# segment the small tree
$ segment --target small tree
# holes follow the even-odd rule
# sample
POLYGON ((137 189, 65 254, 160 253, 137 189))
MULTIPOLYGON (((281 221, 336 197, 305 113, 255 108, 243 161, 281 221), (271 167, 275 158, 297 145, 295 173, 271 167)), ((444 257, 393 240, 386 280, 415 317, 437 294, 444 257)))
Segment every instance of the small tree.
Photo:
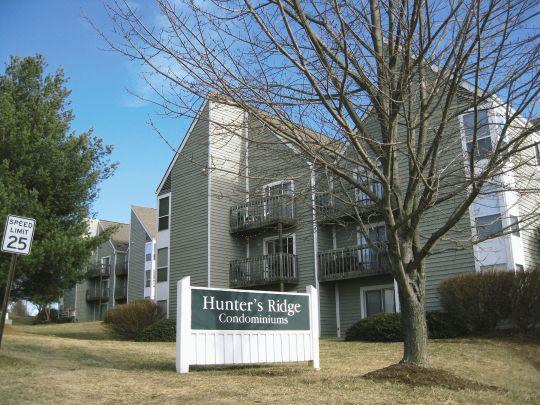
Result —
MULTIPOLYGON (((357 1, 236 0, 210 2, 155 0, 154 5, 161 18, 147 18, 151 11, 143 11, 124 0, 115 0, 107 7, 115 25, 116 38, 103 35, 112 48, 144 66, 143 74, 155 94, 151 101, 162 106, 168 114, 182 116, 193 114, 196 102, 216 92, 224 101, 243 109, 279 135, 301 155, 331 176, 333 184, 345 190, 356 189, 374 204, 387 230, 387 252, 393 275, 398 284, 404 335, 403 362, 429 366, 425 309, 426 261, 442 238, 449 238, 487 183, 504 187, 499 177, 510 168, 529 166, 534 159, 532 134, 539 130, 540 123, 528 121, 534 110, 540 88, 537 62, 540 50, 537 31, 531 24, 537 13, 535 1, 436 0, 390 1, 385 0, 357 1), (481 118, 486 110, 500 111, 497 140, 488 149, 480 137, 487 125, 481 118), (462 153, 459 115, 469 111, 473 112, 472 129, 467 135, 468 154, 462 153), (432 229, 422 228, 425 220, 451 201, 454 208, 432 229), (321 134, 335 143, 321 142, 321 134), (376 192, 372 184, 378 184, 382 192, 376 192), (485 163, 477 163, 480 154, 485 163)), ((376 249, 369 232, 370 223, 357 214, 356 221, 364 237, 376 249)), ((358 210, 363 209, 355 193, 343 201, 358 210)), ((539 189, 529 183, 520 191, 529 192, 539 189)), ((486 233, 475 238, 474 242, 493 236, 486 233)))
MULTIPOLYGON (((12 295, 15 299, 27 299, 36 303, 40 309, 45 309, 83 276, 85 265, 95 247, 108 238, 108 232, 96 237, 88 237, 86 219, 90 214, 90 208, 97 195, 99 182, 113 174, 115 166, 108 159, 113 147, 104 145, 101 139, 89 132, 77 135, 69 128, 74 115, 69 106, 69 90, 65 87, 66 81, 62 69, 50 74, 45 73, 47 67, 43 56, 32 57, 12 57, 0 79, 0 223, 4 224, 7 214, 17 214, 35 218, 37 222, 31 255, 19 259, 12 295)), ((9 258, 3 254, 0 258, 0 288, 4 289, 9 258)))

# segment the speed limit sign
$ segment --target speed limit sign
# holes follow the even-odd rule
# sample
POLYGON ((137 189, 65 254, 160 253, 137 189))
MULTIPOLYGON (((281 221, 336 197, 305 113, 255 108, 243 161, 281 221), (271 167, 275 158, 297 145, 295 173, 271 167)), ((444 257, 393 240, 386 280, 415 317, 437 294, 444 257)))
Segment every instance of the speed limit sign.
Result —
POLYGON ((35 227, 35 219, 10 215, 7 216, 1 250, 9 253, 25 255, 29 255, 35 227))

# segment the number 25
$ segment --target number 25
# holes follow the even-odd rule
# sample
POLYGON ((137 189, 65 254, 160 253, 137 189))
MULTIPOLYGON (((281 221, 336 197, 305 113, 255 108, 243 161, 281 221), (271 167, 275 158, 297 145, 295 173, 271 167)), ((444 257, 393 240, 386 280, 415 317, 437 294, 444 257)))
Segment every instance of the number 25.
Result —
POLYGON ((8 248, 13 249, 21 250, 25 250, 27 246, 27 242, 24 242, 28 239, 23 237, 17 238, 18 237, 11 235, 13 236, 8 236, 10 241, 7 245, 8 248), (16 243, 17 241, 18 245, 18 247, 14 246, 15 241, 16 243))

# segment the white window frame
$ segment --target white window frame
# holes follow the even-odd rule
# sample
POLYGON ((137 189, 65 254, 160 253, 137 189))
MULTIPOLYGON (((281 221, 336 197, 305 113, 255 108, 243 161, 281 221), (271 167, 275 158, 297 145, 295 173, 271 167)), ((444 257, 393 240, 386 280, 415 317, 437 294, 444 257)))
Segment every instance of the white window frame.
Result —
MULTIPOLYGON (((491 143, 492 151, 494 147, 494 133, 497 132, 493 130, 494 122, 493 115, 494 113, 492 107, 488 106, 481 106, 478 108, 478 112, 484 112, 487 114, 488 128, 488 136, 478 137, 478 135, 476 139, 477 143, 482 139, 489 138, 491 143)), ((465 158, 465 162, 467 165, 469 156, 467 135, 464 120, 464 116, 470 114, 474 114, 474 108, 462 113, 459 117, 460 130, 462 143, 462 147, 465 158)), ((475 161, 479 161, 487 159, 485 158, 480 158, 477 160, 475 157, 475 161)))
POLYGON ((170 272, 169 274, 170 264, 170 247, 168 246, 164 246, 164 247, 157 249, 156 250, 155 258, 156 264, 156 268, 155 273, 156 271, 155 281, 156 285, 162 283, 168 283, 170 278, 170 272), (161 249, 167 249, 167 266, 158 267, 158 256, 159 250, 163 250, 161 249), (161 268, 167 268, 167 280, 165 281, 158 281, 158 277, 159 269, 163 269, 161 268))
POLYGON ((160 232, 170 230, 171 224, 171 193, 167 193, 160 196, 158 196, 157 218, 157 222, 158 232, 160 232), (159 230, 159 219, 165 217, 165 215, 161 216, 159 214, 159 209, 161 200, 167 198, 168 198, 168 214, 166 215, 168 218, 168 225, 166 229, 163 229, 159 230))
POLYGON ((361 319, 366 318, 365 297, 365 293, 371 291, 379 290, 384 289, 392 289, 394 293, 394 301, 395 309, 396 313, 400 313, 398 301, 396 301, 396 283, 390 283, 388 284, 377 285, 360 287, 360 301, 361 319))

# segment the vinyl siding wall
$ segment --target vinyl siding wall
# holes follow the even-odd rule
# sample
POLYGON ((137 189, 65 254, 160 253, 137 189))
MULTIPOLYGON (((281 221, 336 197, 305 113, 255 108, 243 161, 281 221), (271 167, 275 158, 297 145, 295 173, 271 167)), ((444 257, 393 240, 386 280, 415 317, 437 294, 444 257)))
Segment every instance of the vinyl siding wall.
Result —
POLYGON ((134 212, 132 210, 131 215, 130 242, 130 248, 128 268, 128 300, 130 302, 144 298, 145 266, 145 247, 147 234, 134 212))
POLYGON ((183 276, 191 275, 191 285, 202 286, 208 286, 207 268, 208 184, 208 176, 205 169, 208 163, 208 115, 209 109, 208 102, 201 112, 197 121, 194 125, 181 153, 178 157, 171 171, 171 201, 169 283, 169 317, 173 319, 176 315, 177 296, 177 283, 183 276))

